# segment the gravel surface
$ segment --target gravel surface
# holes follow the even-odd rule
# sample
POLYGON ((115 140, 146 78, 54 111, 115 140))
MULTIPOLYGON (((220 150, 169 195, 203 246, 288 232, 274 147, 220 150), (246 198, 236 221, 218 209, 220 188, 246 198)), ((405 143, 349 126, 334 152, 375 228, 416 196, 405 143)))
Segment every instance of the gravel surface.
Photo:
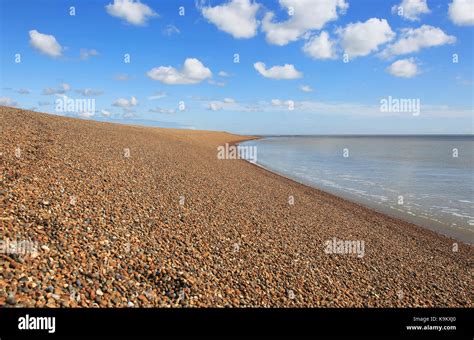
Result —
POLYGON ((227 306, 314 306, 337 307, 396 306, 454 306, 473 307, 472 270, 473 247, 405 222, 381 214, 334 196, 291 181, 241 160, 218 160, 216 146, 249 138, 226 133, 139 127, 73 119, 0 106, 0 160, 1 168, 0 191, 2 252, 0 256, 0 306, 70 307, 227 306), (325 253, 326 241, 334 239, 364 241, 365 255, 325 253), (13 241, 34 245, 25 254, 12 248, 13 241))

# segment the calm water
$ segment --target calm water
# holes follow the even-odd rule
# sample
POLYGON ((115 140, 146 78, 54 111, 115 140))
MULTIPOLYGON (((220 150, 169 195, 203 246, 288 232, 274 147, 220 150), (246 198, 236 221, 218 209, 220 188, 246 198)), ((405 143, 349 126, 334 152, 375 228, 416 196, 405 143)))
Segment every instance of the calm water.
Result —
POLYGON ((472 244, 474 239, 474 136, 374 136, 340 137, 330 136, 298 137, 268 137, 255 141, 244 142, 240 145, 256 145, 258 150, 258 165, 298 181, 371 207, 375 209, 429 228, 472 244))

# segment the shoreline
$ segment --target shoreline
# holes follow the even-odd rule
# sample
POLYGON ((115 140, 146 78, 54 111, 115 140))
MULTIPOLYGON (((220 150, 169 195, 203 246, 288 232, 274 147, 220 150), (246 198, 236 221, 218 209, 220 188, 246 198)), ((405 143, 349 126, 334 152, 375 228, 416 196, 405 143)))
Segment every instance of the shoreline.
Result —
MULTIPOLYGON (((324 189, 285 175, 273 170, 270 168, 260 164, 244 160, 248 163, 273 174, 294 182, 314 190, 320 191, 359 206, 366 208, 372 211, 383 215, 403 222, 412 224, 413 226, 434 232, 438 235, 451 239, 454 241, 461 242, 470 246, 474 245, 465 239, 469 236, 466 235, 469 230, 457 227, 456 229, 460 229, 464 230, 457 233, 457 237, 448 233, 443 233, 440 229, 448 225, 438 222, 436 227, 425 225, 418 223, 424 219, 428 219, 416 215, 413 216, 406 214, 402 211, 398 211, 395 209, 383 206, 376 205, 376 203, 361 199, 358 202, 356 197, 350 197, 350 195, 344 196, 343 194, 333 193, 324 189), (462 233, 464 237, 460 236, 462 233)), ((260 137, 253 138, 236 143, 238 145, 253 140, 263 139, 267 137, 264 136, 258 136, 260 137)), ((434 224, 436 220, 429 219, 430 222, 434 224)))
POLYGON ((34 307, 367 307, 472 307, 470 264, 474 251, 472 246, 462 243, 453 248, 453 240, 422 227, 386 215, 340 197, 300 183, 248 162, 217 159, 216 147, 225 143, 239 143, 249 138, 224 132, 169 129, 122 125, 43 114, 25 110, 0 107, 2 183, 2 236, 9 240, 31 240, 37 243, 37 252, 20 255, 12 253, 0 254, 0 305, 34 307), (335 254, 325 252, 327 241, 336 239, 365 244, 363 257, 350 253, 335 254))

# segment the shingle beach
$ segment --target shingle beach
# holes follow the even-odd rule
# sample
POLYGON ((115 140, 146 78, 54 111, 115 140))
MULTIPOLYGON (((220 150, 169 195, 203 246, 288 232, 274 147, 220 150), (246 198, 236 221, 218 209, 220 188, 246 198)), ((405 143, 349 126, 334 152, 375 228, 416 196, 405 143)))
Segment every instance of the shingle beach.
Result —
POLYGON ((242 160, 222 160, 217 157, 217 147, 251 138, 222 132, 197 131, 131 126, 74 119, 0 106, 1 152, 0 206, 2 251, 0 255, 0 306, 53 307, 177 307, 183 306, 348 307, 446 306, 472 307, 472 247, 406 222, 382 214, 335 196, 297 183, 242 160), (335 239, 364 240, 365 256, 351 254, 327 254, 326 241, 335 239), (26 241, 35 246, 23 255, 12 251, 12 244, 26 241))

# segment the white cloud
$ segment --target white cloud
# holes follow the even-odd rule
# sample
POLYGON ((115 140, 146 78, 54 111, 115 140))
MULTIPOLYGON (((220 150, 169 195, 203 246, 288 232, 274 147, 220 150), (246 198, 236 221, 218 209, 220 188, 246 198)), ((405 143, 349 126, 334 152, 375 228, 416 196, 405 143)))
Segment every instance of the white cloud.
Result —
MULTIPOLYGON (((392 116, 397 113, 389 112, 381 112, 380 107, 380 102, 377 100, 372 104, 352 102, 328 102, 309 100, 302 100, 302 101, 278 99, 255 101, 257 102, 238 102, 231 104, 226 104, 223 100, 209 101, 202 99, 205 106, 208 110, 234 112, 272 113, 283 112, 287 112, 292 108, 297 112, 312 115, 316 115, 325 114, 330 115, 371 117, 392 116)), ((425 117, 472 117, 472 109, 468 107, 450 107, 446 105, 432 105, 423 103, 422 110, 425 117)), ((400 115, 406 115, 406 113, 400 112, 400 115)))
POLYGON ((361 56, 365 56, 378 49, 379 46, 391 40, 395 37, 395 33, 391 29, 388 23, 385 19, 371 18, 365 22, 350 23, 346 27, 337 29, 337 33, 341 36, 341 44, 347 54, 352 58, 361 56))
POLYGON ((119 98, 113 102, 113 106, 125 108, 130 108, 139 104, 137 100, 133 95, 130 100, 123 98, 119 98))
POLYGON ((103 110, 105 109, 101 110, 101 114, 105 117, 107 117, 111 116, 111 112, 107 110, 103 110))
POLYGON ((203 65, 198 59, 192 58, 187 58, 184 63, 183 67, 179 70, 173 67, 169 66, 164 66, 156 67, 147 72, 148 77, 166 84, 195 84, 200 82, 207 78, 211 78, 212 74, 211 70, 203 65))
MULTIPOLYGON (((271 106, 280 108, 284 106, 285 107, 293 106, 294 107, 295 102, 291 100, 272 99, 270 102, 271 106)), ((265 106, 269 104, 267 103, 263 102, 265 103, 260 103, 263 104, 265 106)))
POLYGON ((427 25, 424 25, 416 29, 409 28, 403 29, 401 37, 394 43, 390 45, 380 53, 380 56, 387 58, 389 57, 417 52, 423 48, 445 45, 454 43, 457 39, 453 36, 450 36, 445 33, 439 28, 427 25))
POLYGON ((222 102, 215 101, 208 103, 208 109, 213 111, 217 111, 222 109, 223 107, 223 106, 222 102))
POLYGON ((307 85, 300 85, 300 87, 299 87, 301 91, 306 92, 313 92, 313 90, 311 86, 307 85))
POLYGON ((61 45, 57 42, 56 38, 52 35, 45 34, 41 33, 36 30, 30 30, 29 32, 30 40, 30 44, 36 49, 42 53, 54 58, 62 56, 62 51, 63 49, 61 45))
POLYGON ((180 30, 175 26, 170 24, 171 25, 167 25, 165 29, 163 30, 163 34, 170 36, 174 34, 180 34, 180 30))
POLYGON ((84 89, 80 89, 76 90, 76 92, 82 94, 84 96, 97 96, 102 94, 104 92, 100 90, 95 90, 90 88, 86 88, 84 89))
POLYGON ((94 49, 81 49, 80 52, 80 59, 82 60, 86 60, 93 56, 97 56, 100 54, 94 49))
POLYGON ((209 79, 208 82, 209 84, 214 85, 219 87, 223 87, 227 84, 224 82, 216 81, 212 79, 209 79))
POLYGON ((458 74, 455 78, 457 84, 465 86, 470 86, 472 83, 472 81, 464 78, 463 76, 459 75, 458 74))
MULTIPOLYGON (((269 100, 248 101, 246 102, 236 101, 233 103, 225 103, 225 99, 217 100, 193 96, 189 97, 202 103, 202 107, 211 111, 216 111, 241 113, 245 112, 254 113, 280 113, 292 110, 299 113, 305 113, 316 116, 321 114, 345 116, 360 116, 371 117, 394 116, 394 112, 381 112, 380 107, 380 102, 376 100, 370 103, 346 102, 327 102, 311 100, 295 100, 276 98, 269 100)), ((468 106, 462 107, 450 107, 446 105, 431 105, 427 103, 423 103, 422 108, 423 116, 428 117, 472 117, 472 109, 468 106)), ((406 114, 401 112, 400 114, 406 114)))
POLYGON ((474 0, 454 0, 449 6, 449 10, 448 10, 451 21, 457 25, 464 26, 470 26, 474 25, 474 0))
POLYGON ((275 14, 269 11, 264 17, 262 24, 262 28, 266 35, 266 39, 269 43, 282 46, 302 38, 308 32, 312 30, 318 30, 324 27, 326 23, 336 20, 339 14, 344 14, 349 5, 344 0, 279 0, 281 7, 285 8, 287 13, 293 12, 286 21, 278 22, 273 21, 275 14))
POLYGON ((419 15, 424 14, 431 13, 427 5, 427 0, 404 0, 398 5, 394 5, 392 8, 392 13, 397 14, 408 20, 412 21, 416 21, 420 20, 419 15))
POLYGON ((254 68, 263 76, 267 78, 276 79, 296 79, 302 77, 302 73, 295 69, 294 65, 290 64, 286 64, 282 66, 274 66, 267 69, 265 63, 261 62, 254 63, 254 68))
POLYGON ((260 7, 260 5, 249 0, 231 0, 230 2, 213 7, 202 7, 201 11, 204 17, 210 22, 217 26, 217 28, 232 35, 235 38, 250 38, 256 35, 258 26, 258 22, 255 15, 260 7))
POLYGON ((224 98, 223 100, 215 101, 211 101, 207 103, 207 108, 212 111, 218 111, 224 109, 240 111, 241 107, 237 104, 236 100, 232 98, 224 98))
POLYGON ((165 114, 172 114, 176 112, 176 110, 175 109, 171 109, 156 107, 158 108, 149 109, 149 113, 150 112, 165 114))
POLYGON ((218 74, 220 77, 230 77, 230 74, 226 73, 228 72, 223 71, 219 71, 218 74))
MULTIPOLYGON (((308 101, 302 101, 300 102, 295 102, 295 109, 297 108, 301 112, 306 112, 316 114, 320 113, 346 116, 350 111, 350 115, 357 116, 378 117, 386 115, 387 116, 393 116, 398 113, 388 112, 384 113, 380 111, 380 102, 375 105, 370 105, 358 103, 339 103, 308 101)), ((472 117, 472 110, 468 108, 457 108, 444 105, 437 105, 421 104, 421 110, 424 117, 447 117, 451 118, 456 117, 472 117)), ((403 112, 400 112, 399 115, 407 115, 403 112)))
POLYGON ((131 76, 126 74, 117 74, 115 77, 116 80, 123 81, 127 81, 131 79, 131 76))
POLYGON ((336 57, 334 46, 334 42, 329 39, 329 35, 325 30, 318 35, 315 35, 310 38, 306 42, 303 47, 303 51, 309 56, 315 59, 332 59, 336 57))
POLYGON ((11 98, 7 97, 0 97, 0 106, 8 106, 13 107, 17 106, 17 102, 13 101, 11 98))
POLYGON ((95 113, 93 112, 81 112, 77 113, 78 116, 84 118, 89 118, 95 115, 95 113))
POLYGON ((125 20, 129 23, 135 25, 144 25, 147 21, 149 19, 157 15, 150 7, 142 3, 138 0, 114 0, 113 4, 109 4, 105 6, 107 13, 111 15, 125 20))
POLYGON ((16 92, 20 94, 29 94, 32 92, 29 89, 21 88, 16 91, 16 92))
POLYGON ((53 88, 52 88, 44 88, 42 94, 45 95, 52 95, 58 93, 56 92, 57 90, 53 88))
POLYGON ((411 78, 419 74, 418 66, 414 60, 414 58, 410 58, 408 59, 404 59, 398 60, 391 64, 387 69, 388 72, 393 75, 397 77, 407 78, 411 78))
POLYGON ((148 97, 147 99, 150 100, 154 100, 163 98, 167 96, 166 92, 162 91, 160 92, 158 92, 154 95, 148 97))
POLYGON ((70 85, 66 83, 62 83, 58 88, 47 88, 43 89, 43 95, 50 95, 57 94, 61 95, 66 93, 67 92, 71 89, 71 87, 70 85))

